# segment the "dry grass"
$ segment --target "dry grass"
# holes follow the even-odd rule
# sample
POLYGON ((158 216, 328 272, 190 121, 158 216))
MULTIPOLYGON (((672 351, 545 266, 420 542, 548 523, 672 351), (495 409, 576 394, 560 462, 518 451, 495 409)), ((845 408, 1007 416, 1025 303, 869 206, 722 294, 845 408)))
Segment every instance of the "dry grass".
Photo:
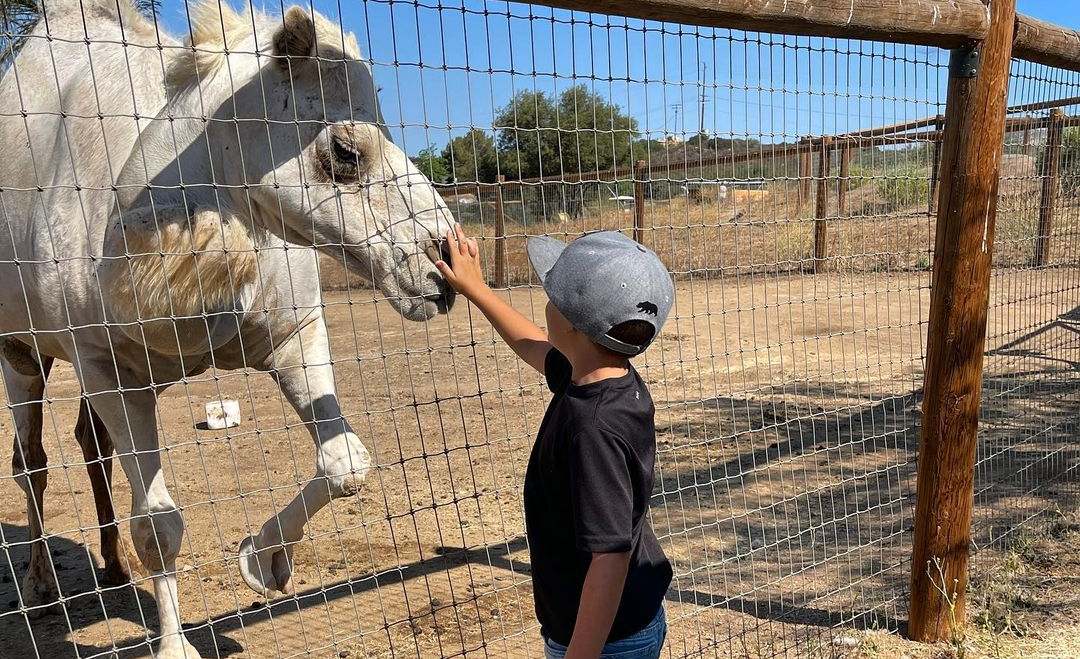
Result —
MULTIPOLYGON (((696 202, 686 197, 646 201, 643 242, 659 254, 677 279, 769 273, 813 272, 814 198, 800 205, 796 185, 774 184, 766 194, 730 194, 726 201, 708 197, 696 202)), ((929 210, 929 199, 898 209, 882 196, 871 178, 849 191, 846 212, 838 212, 836 182, 830 185, 827 218, 827 255, 823 270, 854 272, 924 271, 931 266, 935 219, 929 210)), ((524 251, 527 236, 544 234, 570 240, 585 232, 608 229, 631 232, 634 221, 632 207, 601 199, 588 203, 580 217, 572 220, 563 212, 519 222, 520 212, 509 212, 505 228, 506 271, 509 285, 535 283, 524 251)), ((999 203, 994 262, 996 267, 1015 268, 1029 267, 1033 259, 1038 221, 1038 180, 1003 180, 999 203)), ((1080 231, 1080 200, 1066 197, 1056 209, 1050 248, 1050 264, 1073 264, 1078 256, 1069 251, 1080 231)), ((494 280, 494 205, 486 200, 471 214, 482 219, 466 223, 467 231, 478 236, 488 277, 494 280)), ((346 281, 342 268, 327 257, 323 277, 325 290, 345 289, 346 281)), ((355 279, 347 283, 352 288, 364 287, 355 279)))
POLYGON ((908 659, 1002 659, 1016 657, 1054 659, 1080 656, 1079 626, 1074 613, 1079 600, 1076 584, 1080 562, 1074 551, 1080 539, 1080 525, 1063 513, 1054 511, 1018 527, 1002 547, 981 550, 974 558, 969 589, 968 620, 964 632, 953 642, 925 645, 906 640, 895 632, 838 630, 834 645, 848 650, 832 656, 858 657, 902 657, 908 659))

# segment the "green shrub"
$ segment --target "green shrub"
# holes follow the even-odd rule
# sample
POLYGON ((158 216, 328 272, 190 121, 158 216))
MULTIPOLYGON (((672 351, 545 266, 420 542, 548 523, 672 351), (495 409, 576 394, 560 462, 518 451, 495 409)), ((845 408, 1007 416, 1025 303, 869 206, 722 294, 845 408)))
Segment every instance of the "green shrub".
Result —
POLYGON ((929 198, 929 185, 928 172, 926 167, 915 165, 906 165, 887 172, 885 176, 874 179, 875 188, 878 194, 891 209, 898 210, 920 204, 926 204, 929 198))
POLYGON ((848 189, 853 190, 862 186, 874 179, 874 169, 860 163, 852 163, 850 166, 848 180, 848 189))
MULTIPOLYGON (((1060 165, 1060 177, 1062 193, 1074 197, 1080 195, 1080 129, 1074 128, 1068 128, 1063 131, 1060 165)), ((1045 149, 1038 162, 1039 172, 1043 172, 1045 165, 1045 149)))

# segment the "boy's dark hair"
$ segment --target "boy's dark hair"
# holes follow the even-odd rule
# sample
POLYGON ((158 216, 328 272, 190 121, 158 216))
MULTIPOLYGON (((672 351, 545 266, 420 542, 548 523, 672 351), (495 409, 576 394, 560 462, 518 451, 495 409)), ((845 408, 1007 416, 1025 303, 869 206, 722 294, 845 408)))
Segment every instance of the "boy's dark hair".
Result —
MULTIPOLYGON (((607 333, 610 337, 627 344, 635 346, 641 346, 647 344, 653 339, 655 332, 654 326, 646 320, 632 319, 618 324, 613 327, 607 333)), ((618 354, 613 351, 605 349, 614 354, 618 354)), ((624 357, 627 355, 619 355, 624 357)))

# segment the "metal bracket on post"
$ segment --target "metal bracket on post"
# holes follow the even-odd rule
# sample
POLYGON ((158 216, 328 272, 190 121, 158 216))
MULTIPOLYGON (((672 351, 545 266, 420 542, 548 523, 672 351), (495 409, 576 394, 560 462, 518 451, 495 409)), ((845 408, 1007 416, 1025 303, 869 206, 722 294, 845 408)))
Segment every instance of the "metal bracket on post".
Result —
POLYGON ((974 78, 978 74, 980 63, 980 51, 978 45, 974 44, 972 45, 953 49, 950 51, 949 72, 951 77, 962 78, 974 78))

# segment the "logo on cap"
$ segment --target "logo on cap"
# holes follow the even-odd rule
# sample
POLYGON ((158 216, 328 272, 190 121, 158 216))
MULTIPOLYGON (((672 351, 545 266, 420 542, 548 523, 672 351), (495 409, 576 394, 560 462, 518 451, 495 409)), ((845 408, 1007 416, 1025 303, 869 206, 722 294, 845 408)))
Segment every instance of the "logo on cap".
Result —
POLYGON ((650 302, 641 302, 637 304, 637 309, 642 313, 649 314, 654 316, 658 316, 658 309, 656 305, 650 302))

